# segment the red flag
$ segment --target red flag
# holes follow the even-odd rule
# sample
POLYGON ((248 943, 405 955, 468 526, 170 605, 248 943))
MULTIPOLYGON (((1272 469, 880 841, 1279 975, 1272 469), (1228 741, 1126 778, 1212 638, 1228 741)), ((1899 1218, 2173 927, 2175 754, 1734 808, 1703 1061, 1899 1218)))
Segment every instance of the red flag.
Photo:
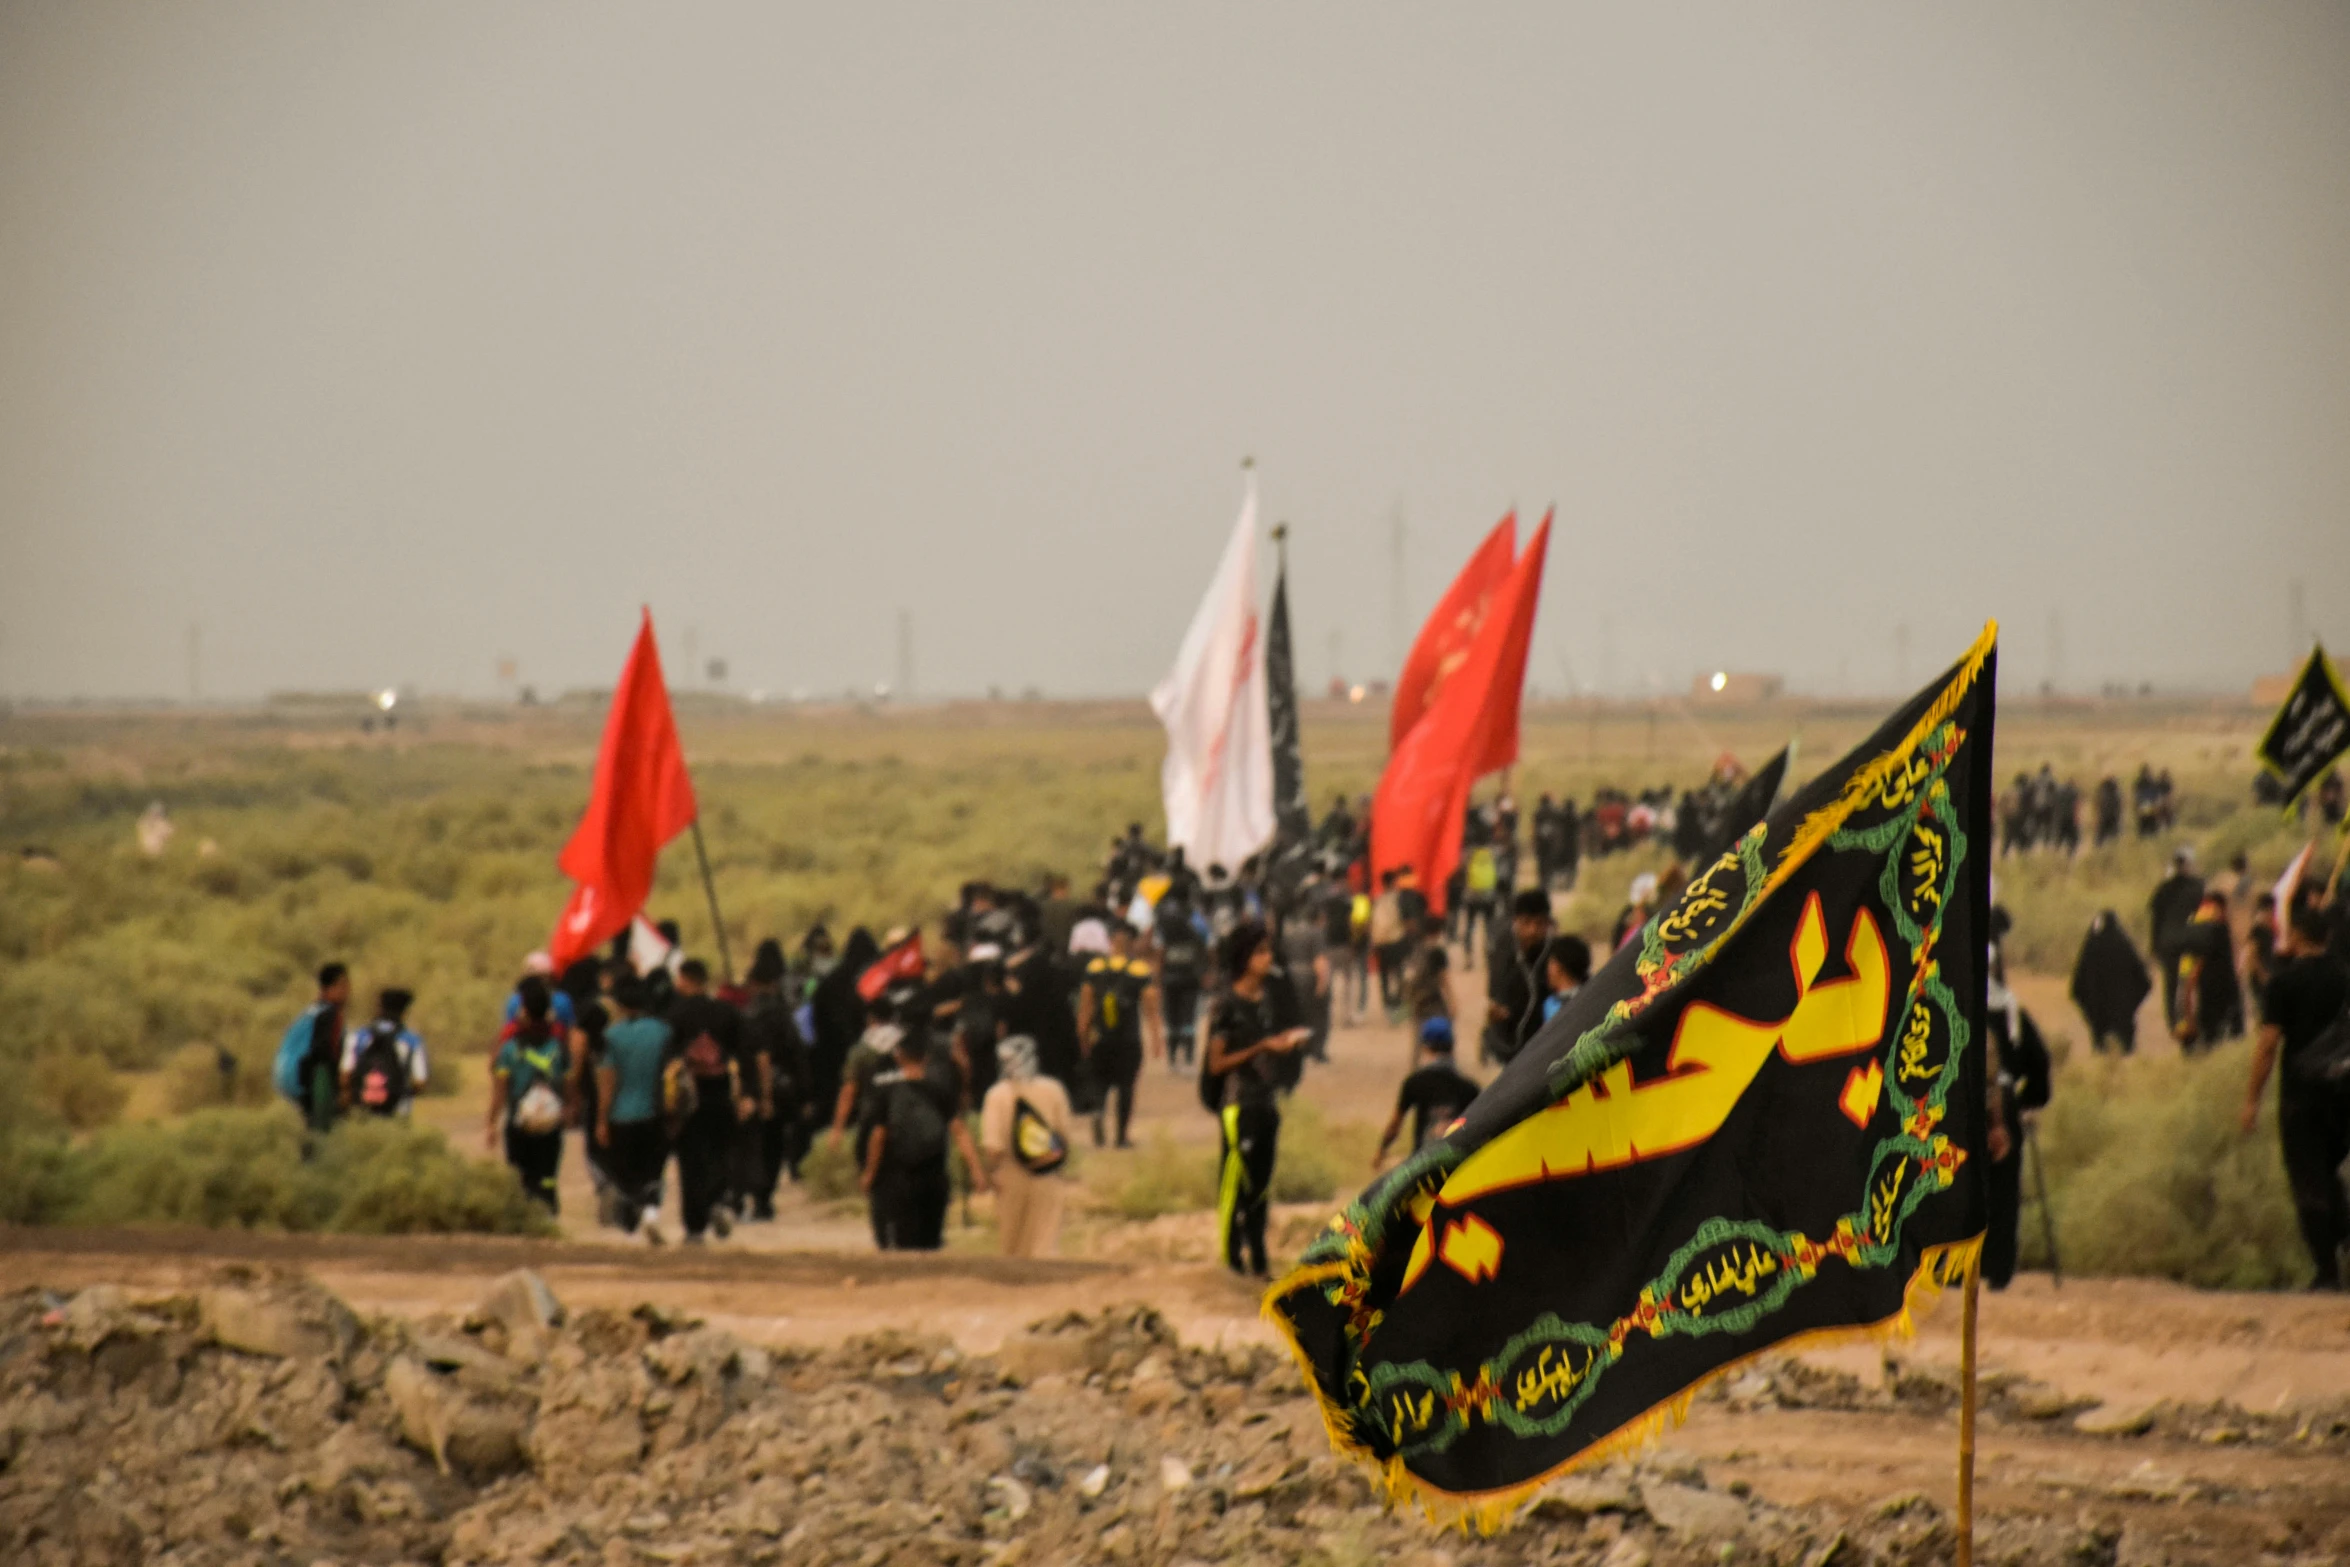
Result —
MULTIPOLYGON (((1519 754, 1521 700, 1530 642, 1532 611, 1529 603, 1525 624, 1505 646, 1492 690, 1503 695, 1503 706, 1493 715, 1476 772, 1480 777, 1515 765, 1519 754)), ((1555 513, 1555 507, 1547 511, 1535 537, 1545 542, 1555 513)), ((1541 566, 1537 561, 1531 592, 1538 597, 1541 566)), ((1536 547, 1529 543, 1529 554, 1536 547)))
POLYGON ((1389 869, 1410 868, 1433 912, 1444 912, 1446 883, 1460 856, 1462 826, 1470 792, 1477 778, 1494 769, 1488 762, 1506 733, 1513 753, 1526 656, 1539 595, 1550 523, 1547 518, 1498 590, 1475 638, 1432 709, 1394 751, 1381 777, 1372 811, 1374 875, 1382 879, 1389 869))
POLYGON ((895 982, 902 979, 920 979, 927 970, 920 935, 917 931, 882 954, 859 975, 855 985, 859 995, 868 1002, 874 1001, 895 982))
POLYGON ((613 697, 597 761, 589 804, 580 824, 559 855, 558 865, 577 885, 547 947, 559 970, 627 927, 649 896, 660 848, 695 821, 697 808, 667 693, 648 609, 613 697))
MULTIPOLYGON (((1492 530, 1455 579, 1424 624, 1398 676, 1390 717, 1391 753, 1434 706, 1445 684, 1458 670, 1485 619, 1494 596, 1512 570, 1515 534, 1514 509, 1492 530)), ((1511 748, 1515 750, 1515 725, 1510 732, 1511 748)))

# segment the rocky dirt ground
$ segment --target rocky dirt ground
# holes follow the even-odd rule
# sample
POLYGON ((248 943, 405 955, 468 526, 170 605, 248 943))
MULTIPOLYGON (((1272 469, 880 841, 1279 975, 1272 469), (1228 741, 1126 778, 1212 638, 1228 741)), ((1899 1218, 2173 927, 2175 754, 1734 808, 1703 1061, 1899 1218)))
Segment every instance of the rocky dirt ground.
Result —
MULTIPOLYGON (((993 1257, 986 1203, 940 1257, 875 1256, 857 1215, 789 1192, 781 1224, 744 1227, 724 1246, 650 1250, 597 1230, 577 1157, 567 1157, 563 1240, 0 1230, 0 1563, 657 1563, 922 1564, 1569 1563, 1662 1567, 1741 1562, 1837 1567, 1951 1561, 1958 1312, 1948 1301, 1908 1344, 1805 1352, 1713 1389, 1644 1457, 1560 1481, 1495 1539, 1472 1540, 1380 1508, 1362 1478, 1335 1459, 1249 1288, 1212 1265, 1212 1220, 1192 1212, 1136 1223, 1079 1213, 1060 1261, 993 1257)), ((2027 1277, 1983 1302, 1978 1561, 2024 1564, 2350 1563, 2350 1302, 2334 1297, 2203 1293, 2153 1281, 2027 1277)), ((1310 1087, 1333 1123, 1378 1123, 1404 1061, 1397 1033, 1343 1029, 1310 1087)), ((1146 1076, 1137 1131, 1210 1156, 1188 1080, 1157 1070, 1146 1076)), ((1313 1203, 1277 1213, 1276 1248, 1291 1256, 1330 1209, 1313 1203)), ((430 1107, 457 1136, 478 1128, 479 1104, 466 1098, 430 1107)))
MULTIPOLYGON (((90 1246, 10 1255, 8 1271, 114 1272, 131 1283, 25 1284, 0 1299, 0 1559, 13 1563, 840 1563, 1574 1563, 1659 1567, 1746 1561, 1820 1566, 1949 1561, 1955 1383, 1931 1340, 1855 1371, 1817 1357, 1769 1363, 1702 1398, 1690 1422, 1645 1457, 1557 1481, 1501 1535, 1472 1540, 1378 1506, 1366 1481, 1332 1456, 1293 1367, 1261 1338, 1183 1335, 1156 1308, 1099 1300, 1169 1280, 1068 1264, 1051 1277, 939 1260, 923 1270, 868 1263, 864 1320, 801 1342, 770 1342, 632 1294, 627 1268, 558 1272, 569 1303, 529 1268, 479 1279, 470 1305, 406 1315, 352 1305, 279 1257, 227 1263, 149 1255, 147 1271, 90 1246), (904 1288, 932 1298, 991 1291, 1041 1310, 980 1353, 946 1332, 910 1330, 889 1298, 904 1288)), ((2107 1402, 2008 1368, 1986 1379, 1978 1561, 2030 1564, 2350 1561, 2350 1400, 2251 1408, 2229 1398, 2107 1402)), ((2260 1329, 2322 1351, 2350 1326, 2304 1310, 2260 1329)), ((2079 1310, 2116 1328, 2160 1314, 2081 1294, 2079 1310)), ((732 1266, 800 1267, 795 1294, 828 1259, 739 1258, 732 1266)), ((1196 1304, 1222 1286, 1194 1278, 1196 1304)))

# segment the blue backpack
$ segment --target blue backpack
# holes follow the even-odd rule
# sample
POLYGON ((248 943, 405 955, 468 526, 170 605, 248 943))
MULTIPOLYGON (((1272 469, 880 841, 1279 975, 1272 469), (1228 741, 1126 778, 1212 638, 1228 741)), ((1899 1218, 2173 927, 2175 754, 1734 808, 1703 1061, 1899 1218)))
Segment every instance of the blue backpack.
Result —
POLYGON ((299 1106, 307 1104, 306 1086, 302 1080, 302 1068, 310 1050, 316 1019, 327 1006, 322 1002, 313 1002, 289 1025, 281 1038, 273 1067, 273 1083, 279 1094, 299 1106))

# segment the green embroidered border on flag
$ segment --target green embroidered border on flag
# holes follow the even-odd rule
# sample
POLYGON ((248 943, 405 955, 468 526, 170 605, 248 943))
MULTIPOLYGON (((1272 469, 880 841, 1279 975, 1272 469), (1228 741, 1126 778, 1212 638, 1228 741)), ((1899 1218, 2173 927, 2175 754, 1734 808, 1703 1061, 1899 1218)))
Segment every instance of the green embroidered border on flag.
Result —
POLYGON ((1918 1300, 1973 1266, 1984 1222, 1984 1001, 1996 626, 1857 748, 1748 830, 1608 962, 1449 1131, 1383 1177, 1335 1219, 1265 1302, 1303 1363, 1334 1442, 1440 1521, 1494 1526, 1546 1479, 1648 1436, 1711 1376, 1802 1339, 1904 1330, 1918 1300))

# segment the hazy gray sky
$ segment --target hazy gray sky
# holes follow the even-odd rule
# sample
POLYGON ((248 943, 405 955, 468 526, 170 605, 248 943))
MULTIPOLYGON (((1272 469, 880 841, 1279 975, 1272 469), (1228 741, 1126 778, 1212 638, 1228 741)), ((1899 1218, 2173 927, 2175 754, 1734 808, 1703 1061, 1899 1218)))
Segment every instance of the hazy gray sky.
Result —
POLYGON ((1241 455, 1260 458, 1266 518, 1290 519, 1303 674, 1389 672, 1391 519, 1405 516, 1413 618, 1505 506, 1561 509, 1530 678, 1634 689, 1719 664, 1778 670, 1812 690, 1888 690, 1903 621, 1920 681, 1992 614, 2007 622, 2006 675, 2038 683, 2061 611, 2063 677, 2229 686, 2287 662, 2289 580, 2305 582, 2308 623, 2350 650, 2350 9, 2338 4, 1621 7, 101 4, 10 0, 0 7, 0 695, 181 694, 188 623, 201 620, 207 695, 391 682, 487 693, 501 652, 543 689, 611 681, 645 600, 675 660, 690 626, 743 687, 831 689, 891 677, 898 608, 913 612, 920 688, 1140 692, 1166 667, 1236 509, 1241 455))

